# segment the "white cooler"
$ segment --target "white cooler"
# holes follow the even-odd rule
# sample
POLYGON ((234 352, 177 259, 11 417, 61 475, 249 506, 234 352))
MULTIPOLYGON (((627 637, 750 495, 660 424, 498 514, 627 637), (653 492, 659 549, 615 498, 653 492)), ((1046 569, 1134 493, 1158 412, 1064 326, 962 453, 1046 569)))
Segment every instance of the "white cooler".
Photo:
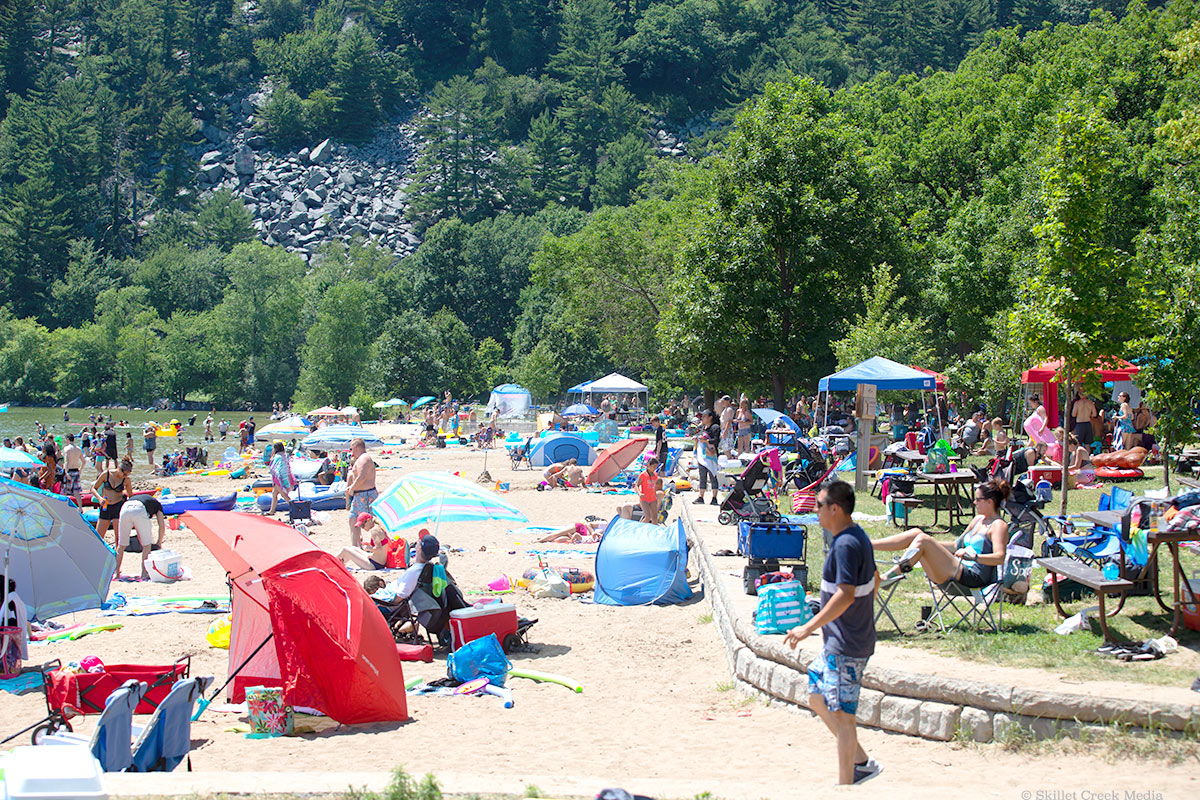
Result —
POLYGON ((102 768, 86 745, 73 746, 24 746, 15 748, 2 762, 4 774, 4 797, 8 800, 106 800, 107 795, 102 783, 102 768))

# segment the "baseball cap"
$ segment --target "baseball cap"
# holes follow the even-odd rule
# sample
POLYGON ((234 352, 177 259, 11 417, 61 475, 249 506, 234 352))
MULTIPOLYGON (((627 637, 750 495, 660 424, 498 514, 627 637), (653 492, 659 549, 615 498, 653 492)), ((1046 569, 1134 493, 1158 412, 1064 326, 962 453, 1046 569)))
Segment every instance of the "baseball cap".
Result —
POLYGON ((434 535, 430 534, 420 539, 420 547, 421 553, 427 561, 436 557, 440 550, 440 544, 434 535))
POLYGON ((356 527, 362 527, 369 520, 373 519, 373 515, 368 512, 361 512, 356 519, 356 527))

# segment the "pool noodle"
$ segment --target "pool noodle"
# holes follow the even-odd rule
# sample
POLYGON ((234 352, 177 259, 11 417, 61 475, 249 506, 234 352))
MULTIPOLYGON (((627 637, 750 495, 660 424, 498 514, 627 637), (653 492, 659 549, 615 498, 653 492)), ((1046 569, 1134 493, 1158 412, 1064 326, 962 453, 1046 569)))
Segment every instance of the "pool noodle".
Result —
POLYGON ((513 677, 523 678, 540 682, 547 682, 559 684, 578 693, 583 693, 583 686, 578 682, 572 679, 557 675, 538 671, 521 669, 511 669, 508 674, 513 677))
POLYGON ((115 630, 119 629, 124 626, 120 623, 108 623, 106 624, 98 624, 64 630, 48 636, 43 640, 48 642, 68 640, 75 640, 91 633, 115 630))
POLYGON ((424 682, 424 679, 419 677, 415 677, 409 679, 405 681, 405 689, 406 691, 416 687, 424 682))
POLYGON ((514 704, 512 689, 491 685, 483 686, 483 692, 500 698, 502 699, 504 708, 509 709, 513 708, 514 704))

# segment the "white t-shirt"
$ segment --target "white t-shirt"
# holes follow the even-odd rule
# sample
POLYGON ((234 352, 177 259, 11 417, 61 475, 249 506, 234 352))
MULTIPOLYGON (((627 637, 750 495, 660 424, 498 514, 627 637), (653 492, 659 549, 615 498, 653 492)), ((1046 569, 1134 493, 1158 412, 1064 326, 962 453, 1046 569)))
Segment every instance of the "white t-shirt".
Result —
POLYGON ((396 590, 396 596, 400 599, 405 599, 410 598, 415 591, 419 582, 420 576, 427 562, 425 562, 415 560, 405 571, 399 580, 396 590))

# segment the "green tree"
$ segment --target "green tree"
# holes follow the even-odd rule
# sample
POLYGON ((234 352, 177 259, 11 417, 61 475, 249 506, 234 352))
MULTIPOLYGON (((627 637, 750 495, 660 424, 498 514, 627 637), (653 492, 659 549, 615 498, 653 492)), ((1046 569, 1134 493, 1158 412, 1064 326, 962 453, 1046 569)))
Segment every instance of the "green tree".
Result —
POLYGON ((362 281, 349 280, 336 284, 326 291, 318 307, 315 321, 308 330, 301 356, 301 367, 299 379, 299 396, 305 404, 328 403, 339 406, 345 405, 359 384, 365 367, 372 340, 370 336, 376 329, 374 322, 382 306, 382 298, 372 285, 362 281))
POLYGON ((540 402, 546 402, 558 394, 563 384, 561 363, 548 342, 539 342, 532 350, 520 359, 514 371, 516 383, 528 389, 535 399, 540 402))
POLYGON ((68 261, 70 230, 62 196, 46 174, 31 177, 0 193, 0 278, 4 283, 11 307, 17 316, 52 315, 47 300, 51 285, 65 274, 68 261))
POLYGON ((159 153, 159 169, 155 177, 155 182, 158 199, 163 206, 171 208, 189 205, 192 195, 189 188, 195 173, 195 162, 186 148, 193 143, 196 131, 196 121, 181 105, 176 104, 169 109, 159 125, 155 138, 155 146, 159 153))
POLYGON ((417 165, 417 183, 421 190, 414 196, 411 208, 418 221, 428 225, 447 216, 474 220, 486 212, 490 205, 491 166, 488 158, 492 152, 490 133, 493 129, 492 112, 483 107, 484 88, 464 76, 457 76, 448 82, 436 85, 430 98, 428 111, 420 126, 420 133, 427 141, 417 165))
POLYGON ((243 202, 227 189, 220 189, 208 197, 198 212, 196 218, 201 246, 214 246, 225 252, 232 250, 236 245, 252 241, 255 235, 252 213, 246 208, 243 202))
POLYGON ((132 316, 122 328, 117 338, 117 360, 122 378, 124 398, 133 403, 141 404, 157 399, 161 390, 162 362, 160 343, 165 331, 161 318, 152 310, 142 310, 132 316))
POLYGON ((392 396, 437 394, 445 385, 445 367, 438 354, 438 336, 433 330, 428 319, 414 311, 405 311, 394 316, 382 327, 382 331, 371 346, 367 367, 363 378, 364 384, 377 396, 392 396))
POLYGON ((276 87, 268 100, 259 110, 259 128, 270 141, 277 146, 287 147, 303 141, 306 133, 306 124, 304 104, 299 95, 285 84, 276 87))
POLYGON ((600 162, 597 169, 594 199, 596 205, 624 205, 630 202, 633 193, 640 184, 641 174, 648 164, 651 153, 650 147, 643 136, 636 133, 626 135, 602 148, 600 162))
POLYGON ((98 295, 107 289, 114 288, 121 280, 120 270, 112 259, 102 255, 90 240, 78 239, 70 241, 68 251, 68 265, 65 275, 51 286, 52 308, 57 324, 64 326, 79 326, 91 319, 98 295))
POLYGON ((824 89, 808 78, 768 85, 762 99, 741 114, 715 171, 715 202, 711 213, 701 222, 676 284, 678 299, 665 311, 660 336, 670 365, 693 375, 701 352, 705 384, 730 383, 753 386, 767 372, 776 407, 781 409, 788 387, 816 379, 830 360, 829 344, 871 265, 896 256, 889 218, 865 167, 858 161, 853 133, 833 109, 824 89))
POLYGON ((886 262, 875 267, 871 282, 862 288, 863 313, 853 320, 844 320, 842 327, 848 332, 844 338, 833 343, 833 350, 837 360, 837 369, 842 370, 873 356, 882 356, 901 363, 912 364, 928 368, 933 362, 932 334, 925 319, 911 317, 904 309, 905 297, 898 294, 898 278, 886 262))
MULTIPOLYGON (((1044 220, 1034 228, 1039 242, 1037 268, 1028 278, 1027 289, 1014 315, 1014 330, 1035 360, 1062 359, 1063 396, 1069 400, 1075 387, 1083 385, 1097 390, 1095 372, 1089 372, 1096 364, 1118 358, 1141 330, 1135 315, 1123 325, 1112 325, 1108 308, 1137 308, 1146 282, 1136 262, 1117 251, 1113 210, 1119 206, 1120 183, 1115 179, 1115 168, 1123 154, 1111 125, 1093 110, 1085 111, 1076 103, 1058 113, 1052 142, 1041 174, 1044 220)), ((1064 457, 1060 513, 1066 514, 1068 459, 1064 457)), ((1067 453, 1065 428, 1062 452, 1067 453)))

